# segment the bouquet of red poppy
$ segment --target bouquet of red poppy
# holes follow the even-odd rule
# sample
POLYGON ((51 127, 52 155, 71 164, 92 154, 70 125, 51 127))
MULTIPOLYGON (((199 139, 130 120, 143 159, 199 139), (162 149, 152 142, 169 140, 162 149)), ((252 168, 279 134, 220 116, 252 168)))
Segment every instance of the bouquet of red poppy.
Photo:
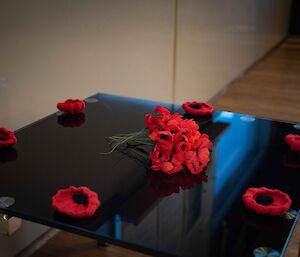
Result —
POLYGON ((111 152, 121 145, 126 144, 130 146, 145 145, 151 145, 153 148, 149 155, 152 162, 151 169, 155 171, 161 170, 168 174, 178 173, 186 168, 193 174, 198 174, 204 170, 210 159, 210 152, 209 150, 212 144, 207 134, 201 134, 199 131, 199 127, 193 119, 183 119, 181 115, 177 113, 171 114, 168 109, 162 106, 157 106, 155 110, 157 114, 156 116, 149 114, 145 115, 145 120, 147 128, 135 133, 113 136, 109 138, 112 142, 113 146, 111 152))

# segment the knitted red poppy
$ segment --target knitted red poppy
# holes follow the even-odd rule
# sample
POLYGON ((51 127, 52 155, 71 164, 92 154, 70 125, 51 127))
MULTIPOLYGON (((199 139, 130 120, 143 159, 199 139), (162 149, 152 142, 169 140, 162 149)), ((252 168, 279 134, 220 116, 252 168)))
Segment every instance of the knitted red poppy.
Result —
POLYGON ((291 150, 292 151, 300 153, 300 135, 290 134, 288 134, 287 136, 286 134, 285 141, 288 145, 291 150))
POLYGON ((75 99, 77 100, 69 99, 65 101, 57 104, 57 108, 62 111, 66 113, 70 113, 72 114, 76 113, 79 113, 83 111, 85 107, 85 102, 83 100, 75 99))
POLYGON ((0 147, 10 147, 16 144, 17 140, 13 132, 8 130, 5 128, 0 128, 0 147))
POLYGON ((62 189, 58 190, 56 194, 52 198, 52 206, 59 212, 69 216, 78 218, 81 217, 89 217, 93 216, 96 211, 101 204, 98 198, 98 194, 92 191, 88 188, 84 186, 78 187, 71 186, 67 189, 62 189))
POLYGON ((203 102, 200 102, 195 101, 191 102, 185 102, 182 106, 186 113, 194 115, 206 115, 211 114, 214 110, 212 106, 207 103, 203 102))
POLYGON ((242 198, 244 202, 245 207, 253 211, 258 214, 266 214, 274 216, 283 214, 288 211, 290 207, 292 202, 288 195, 277 189, 273 190, 265 187, 257 188, 251 188, 247 189, 246 193, 244 194, 242 198))

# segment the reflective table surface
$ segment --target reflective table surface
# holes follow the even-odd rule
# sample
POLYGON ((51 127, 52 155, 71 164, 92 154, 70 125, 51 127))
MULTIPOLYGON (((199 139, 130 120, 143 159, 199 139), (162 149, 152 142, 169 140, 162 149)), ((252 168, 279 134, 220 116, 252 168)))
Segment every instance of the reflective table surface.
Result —
POLYGON ((18 143, 13 149, 0 149, 0 197, 8 196, 14 198, 15 202, 12 206, 7 207, 0 203, 0 208, 3 213, 97 239, 101 239, 156 256, 208 257, 217 256, 263 256, 264 251, 279 257, 283 253, 295 223, 300 204, 300 157, 290 152, 284 141, 284 136, 289 133, 300 134, 299 126, 229 112, 215 111, 212 117, 197 120, 201 132, 208 134, 213 142, 210 162, 204 174, 194 176, 184 172, 172 176, 149 170, 149 161, 133 157, 125 151, 116 151, 108 155, 100 154, 109 151, 108 137, 116 134, 135 132, 145 127, 144 120, 145 113, 154 113, 155 106, 159 104, 168 107, 172 112, 177 111, 184 114, 180 106, 137 99, 102 94, 98 94, 87 99, 87 105, 83 113, 70 117, 57 112, 16 132, 18 143), (94 216, 90 218, 70 218, 56 212, 51 206, 51 197, 60 189, 72 186, 86 186, 98 193, 102 204, 94 216), (262 187, 277 188, 288 194, 293 201, 290 214, 282 217, 272 217, 257 215, 245 209, 241 198, 247 187, 262 187))

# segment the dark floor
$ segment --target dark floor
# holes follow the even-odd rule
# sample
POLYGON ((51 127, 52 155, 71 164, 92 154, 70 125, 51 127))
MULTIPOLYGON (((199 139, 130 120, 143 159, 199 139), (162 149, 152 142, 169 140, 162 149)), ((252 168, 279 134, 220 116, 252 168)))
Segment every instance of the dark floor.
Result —
POLYGON ((300 122, 300 37, 290 37, 285 42, 246 73, 244 77, 237 81, 229 88, 225 94, 216 99, 213 103, 216 108, 219 109, 250 114, 257 116, 264 117, 291 122, 300 122))

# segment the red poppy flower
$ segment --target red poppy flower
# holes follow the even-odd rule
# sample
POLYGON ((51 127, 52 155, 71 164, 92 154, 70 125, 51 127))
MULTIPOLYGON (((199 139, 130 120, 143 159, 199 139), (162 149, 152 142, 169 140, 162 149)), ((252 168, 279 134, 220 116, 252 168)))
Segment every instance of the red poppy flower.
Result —
POLYGON ((285 141, 288 145, 291 150, 292 151, 300 153, 300 135, 290 134, 289 134, 285 137, 285 141))
POLYGON ((150 152, 150 157, 154 166, 155 166, 159 164, 159 168, 158 166, 157 169, 154 167, 153 166, 153 170, 159 170, 161 164, 169 160, 171 156, 171 151, 167 148, 163 147, 163 145, 157 144, 152 152, 150 152))
POLYGON ((98 208, 100 206, 100 202, 98 198, 98 194, 92 191, 88 188, 84 186, 78 187, 71 186, 67 189, 62 189, 58 190, 56 194, 52 198, 52 206, 59 212, 72 217, 89 217, 93 216, 95 212, 98 208))
POLYGON ((184 165, 184 155, 180 153, 176 153, 174 154, 173 154, 170 160, 163 162, 154 162, 152 159, 152 164, 151 169, 155 171, 157 171, 161 170, 165 173, 168 174, 172 174, 177 173, 183 170, 184 168, 183 163, 184 165))
POLYGON ((149 134, 149 138, 155 142, 157 142, 166 146, 170 146, 173 142, 173 135, 168 131, 162 131, 154 130, 153 132, 149 134))
POLYGON ((0 128, 0 147, 10 147, 16 144, 17 140, 13 132, 8 130, 5 128, 0 128))
POLYGON ((185 154, 185 152, 186 152, 190 151, 193 145, 191 145, 193 144, 187 141, 179 141, 175 143, 174 146, 176 152, 178 153, 185 154))
POLYGON ((75 113, 79 113, 83 111, 85 107, 85 102, 82 100, 77 100, 79 99, 73 100, 74 99, 69 99, 61 103, 58 103, 57 106, 58 109, 64 112, 73 114, 75 113))
POLYGON ((203 102, 200 102, 194 101, 192 102, 187 102, 182 105, 182 106, 186 113, 194 115, 204 115, 211 114, 214 110, 212 106, 207 103, 203 102))
POLYGON ((166 173, 169 174, 173 174, 181 171, 184 169, 183 165, 182 165, 184 161, 184 157, 182 154, 178 153, 174 154, 173 153, 172 159, 171 161, 165 162, 161 164, 161 170, 166 173))
MULTIPOLYGON (((146 125, 150 132, 148 136, 156 145, 154 149, 150 154, 152 164, 151 168, 156 171, 161 170, 169 175, 181 171, 186 167, 189 169, 192 174, 197 174, 202 172, 210 159, 210 153, 209 148, 213 145, 209 139, 208 135, 199 133, 199 125, 192 119, 183 119, 182 116, 177 113, 171 115, 168 109, 158 105, 155 110, 158 116, 154 116, 150 114, 145 115, 145 119, 146 125)), ((204 112, 205 103, 199 103, 204 107, 200 110, 204 112)), ((195 104, 199 102, 191 102, 195 104)), ((187 105, 191 103, 186 103, 187 105)))
POLYGON ((212 145, 212 143, 209 138, 207 134, 201 134, 199 137, 195 138, 194 145, 194 147, 201 149, 205 148, 209 149, 212 145))
POLYGON ((197 155, 196 151, 189 151, 185 153, 186 164, 188 168, 192 174, 198 174, 202 172, 207 165, 210 159, 209 158, 209 150, 206 148, 202 148, 197 155))
POLYGON ((149 114, 144 117, 148 128, 150 130, 149 137, 156 145, 154 149, 150 154, 152 162, 151 168, 156 171, 161 170, 169 175, 183 170, 186 165, 192 174, 197 174, 203 171, 210 159, 209 156, 210 155, 209 148, 213 145, 209 139, 208 135, 199 133, 199 127, 193 119, 182 119, 182 116, 177 113, 170 115, 170 113, 165 107, 157 106, 156 111, 159 115, 157 118, 149 114))
POLYGON ((156 106, 155 111, 157 113, 161 116, 164 117, 168 117, 170 116, 170 112, 166 107, 162 106, 156 106))
POLYGON ((171 115, 168 109, 162 106, 157 106, 155 109, 155 110, 158 115, 157 117, 150 114, 146 114, 145 118, 145 122, 148 129, 151 131, 165 129, 166 125, 166 123, 169 119, 171 115))
POLYGON ((280 215, 288 211, 290 207, 292 202, 288 195, 277 189, 273 190, 265 187, 257 188, 252 188, 248 189, 242 198, 244 202, 246 208, 253 210, 256 214, 266 214, 275 216, 280 215))
POLYGON ((79 127, 85 123, 85 114, 83 113, 79 113, 71 114, 67 113, 59 116, 58 115, 57 122, 64 127, 79 127))
POLYGON ((177 113, 174 113, 168 120, 164 129, 168 131, 173 135, 179 132, 180 132, 182 123, 182 116, 177 113))

